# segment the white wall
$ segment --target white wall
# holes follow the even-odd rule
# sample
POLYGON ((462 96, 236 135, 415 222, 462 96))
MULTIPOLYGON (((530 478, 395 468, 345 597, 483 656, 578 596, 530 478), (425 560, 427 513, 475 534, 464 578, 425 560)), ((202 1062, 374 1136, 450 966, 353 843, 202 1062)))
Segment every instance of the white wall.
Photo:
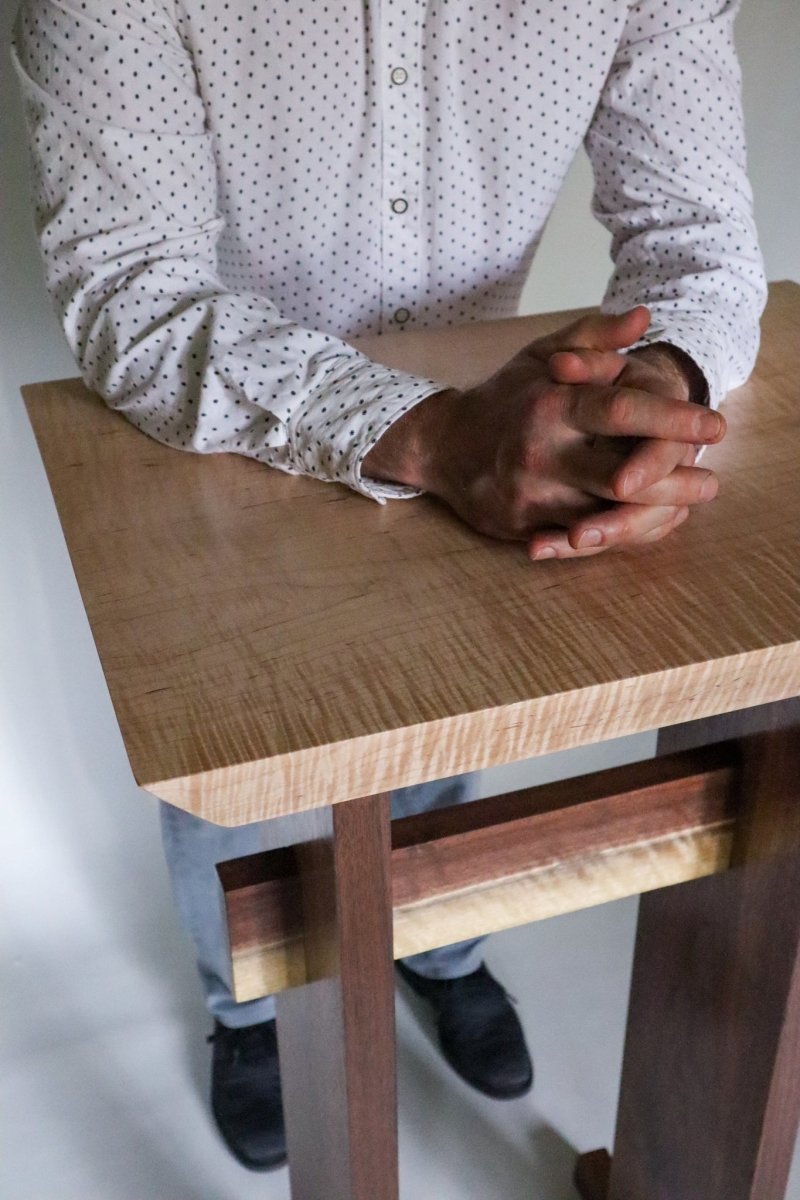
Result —
MULTIPOLYGON (((24 1012, 9 1006, 3 1028, 17 1045, 35 1044, 41 1032, 36 1020, 56 1021, 65 996, 49 996, 41 949, 77 964, 90 943, 146 984, 143 995, 197 1012, 188 954, 177 938, 156 837, 154 802, 138 792, 131 778, 37 453, 18 394, 20 383, 76 373, 43 293, 38 257, 31 232, 24 149, 18 104, 5 49, 15 4, 3 5, 0 30, 3 46, 0 105, 3 154, 3 215, 0 224, 1 303, 0 370, 0 844, 3 848, 0 899, 8 911, 0 920, 4 977, 27 998, 24 1012), (42 981, 38 989, 22 984, 34 969, 42 981), (39 1008, 29 1008, 32 994, 40 997, 39 1008)), ((756 205, 770 277, 800 279, 800 231, 797 218, 800 183, 797 131, 800 120, 800 6, 796 0, 746 0, 739 27, 756 205)), ((525 312, 597 303, 607 274, 607 238, 587 217, 590 185, 584 159, 575 165, 549 227, 522 305, 525 312)), ((559 770, 590 769, 611 752, 594 750, 556 764, 559 770)), ((653 743, 650 736, 614 749, 615 760, 645 755, 653 743)), ((124 1011, 133 993, 123 989, 113 1000, 124 1011)), ((93 1021, 90 1004, 77 1020, 93 1021)))

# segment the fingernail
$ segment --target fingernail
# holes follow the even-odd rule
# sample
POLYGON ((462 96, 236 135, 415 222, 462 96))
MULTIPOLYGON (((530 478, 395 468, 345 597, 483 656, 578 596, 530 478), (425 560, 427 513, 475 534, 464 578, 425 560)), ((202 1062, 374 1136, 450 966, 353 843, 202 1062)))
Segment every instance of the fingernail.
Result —
POLYGON ((582 548, 600 545, 603 539, 602 532, 594 527, 583 532, 578 540, 577 547, 582 548))
POLYGON ((708 431, 705 441, 713 441, 718 438, 723 428, 723 419, 717 412, 708 413, 706 427, 708 431), (711 427, 712 422, 710 418, 714 417, 713 431, 711 427))
POLYGON ((556 552, 554 548, 550 546, 545 546, 535 552, 533 556, 535 560, 547 559, 556 557, 556 552))
POLYGON ((717 481, 715 476, 709 473, 704 480, 701 487, 700 496, 700 500, 710 500, 716 495, 717 489, 717 481))

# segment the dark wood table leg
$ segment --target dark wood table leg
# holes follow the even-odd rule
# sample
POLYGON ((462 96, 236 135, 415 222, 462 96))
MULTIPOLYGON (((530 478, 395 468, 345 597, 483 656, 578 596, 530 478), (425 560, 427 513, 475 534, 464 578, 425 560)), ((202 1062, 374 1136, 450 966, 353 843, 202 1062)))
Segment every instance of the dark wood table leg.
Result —
POLYGON ((641 901, 616 1138, 606 1200, 780 1200, 784 1196, 800 1112, 800 726, 785 723, 785 709, 776 729, 745 741, 744 806, 730 871, 642 896, 641 901))
POLYGON ((391 907, 389 796, 380 795, 333 806, 310 815, 316 826, 309 841, 299 848, 307 968, 312 982, 279 994, 277 1014, 292 1200, 397 1200, 397 1126, 391 907))
POLYGON ((599 1149, 581 1155, 578 1159, 574 1175, 574 1182, 577 1190, 582 1200, 607 1200, 611 1166, 611 1157, 605 1149, 599 1149))

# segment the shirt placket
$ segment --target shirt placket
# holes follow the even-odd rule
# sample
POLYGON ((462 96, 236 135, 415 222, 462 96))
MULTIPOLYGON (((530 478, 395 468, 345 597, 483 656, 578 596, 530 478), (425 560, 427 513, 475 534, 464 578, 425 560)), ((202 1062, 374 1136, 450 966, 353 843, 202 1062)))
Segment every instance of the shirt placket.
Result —
POLYGON ((423 189, 423 109, 422 42, 425 0, 403 0, 380 6, 382 138, 382 265, 383 275, 382 330, 399 330, 414 326, 417 306, 422 298, 424 285, 422 219, 423 189))

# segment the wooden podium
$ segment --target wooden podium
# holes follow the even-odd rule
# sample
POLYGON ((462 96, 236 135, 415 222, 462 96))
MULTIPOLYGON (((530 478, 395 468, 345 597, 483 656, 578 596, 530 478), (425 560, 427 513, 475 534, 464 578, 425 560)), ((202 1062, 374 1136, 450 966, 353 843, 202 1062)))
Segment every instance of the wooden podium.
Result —
MULTIPOLYGON (((800 286, 772 286, 756 373, 727 403, 728 436, 706 456, 721 478, 720 497, 662 543, 619 554, 531 564, 520 547, 475 534, 428 497, 379 507, 336 486, 285 476, 239 457, 183 455, 145 438, 75 380, 29 386, 24 392, 134 775, 143 789, 209 820, 230 826, 305 811, 305 841, 294 848, 233 862, 221 870, 239 998, 276 991, 292 1188, 294 1200, 392 1200, 397 1196, 392 957, 639 892, 642 898, 613 1162, 600 1152, 581 1158, 575 1178, 586 1200, 778 1200, 783 1197, 800 1107, 800 618, 800 286), (658 759, 389 824, 388 793, 395 788, 644 730, 661 729, 658 759)), ((555 314, 362 340, 357 344, 376 359, 459 387, 487 376, 528 341, 568 319, 555 314)))

